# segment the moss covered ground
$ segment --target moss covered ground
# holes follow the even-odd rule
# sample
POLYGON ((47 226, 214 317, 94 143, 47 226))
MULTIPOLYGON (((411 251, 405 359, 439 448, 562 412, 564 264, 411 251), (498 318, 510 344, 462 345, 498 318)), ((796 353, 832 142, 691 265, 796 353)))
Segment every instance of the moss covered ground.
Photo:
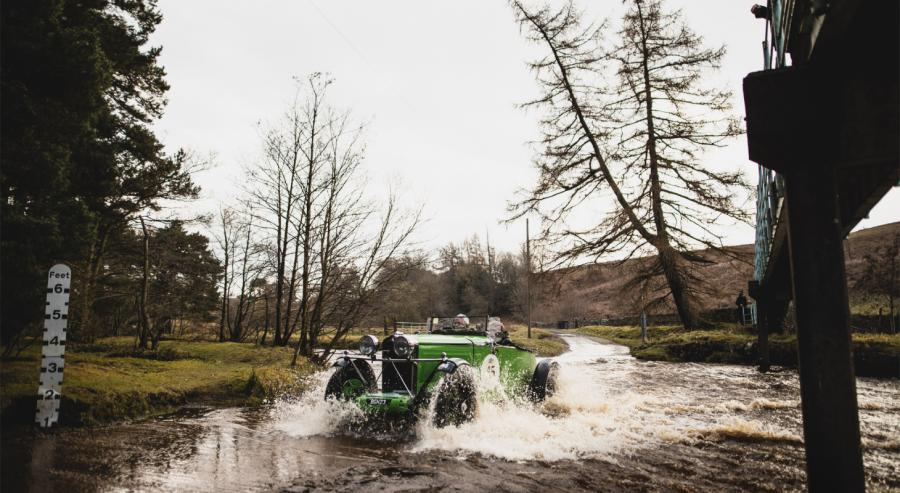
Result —
MULTIPOLYGON (((678 362, 699 362, 755 365, 758 361, 757 335, 748 328, 730 325, 723 325, 714 329, 689 331, 679 326, 652 326, 648 328, 649 343, 641 342, 639 326, 592 326, 575 329, 581 334, 603 338, 630 348, 632 355, 639 359, 678 362)), ((900 377, 900 335, 853 333, 853 346, 855 367, 858 376, 900 377)), ((793 367, 797 366, 796 336, 792 334, 772 334, 769 338, 771 364, 793 367)))
MULTIPOLYGON (((99 339, 95 344, 70 346, 67 351, 62 393, 61 424, 92 424, 167 412, 181 405, 196 403, 247 405, 257 404, 278 394, 302 392, 303 377, 314 372, 317 367, 302 359, 295 368, 289 368, 291 348, 262 347, 247 343, 194 342, 177 340, 162 341, 157 351, 133 351, 134 339, 126 337, 99 339)), ((32 346, 15 359, 0 362, 0 407, 4 424, 28 422, 34 413, 40 362, 40 346, 32 346)))

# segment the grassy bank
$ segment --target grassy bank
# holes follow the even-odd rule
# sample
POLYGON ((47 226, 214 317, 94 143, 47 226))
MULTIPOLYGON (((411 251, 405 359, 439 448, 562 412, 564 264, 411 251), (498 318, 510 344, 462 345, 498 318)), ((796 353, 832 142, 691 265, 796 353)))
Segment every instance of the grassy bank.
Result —
MULTIPOLYGON (((713 330, 686 331, 681 326, 653 326, 648 329, 649 343, 642 343, 640 336, 640 328, 633 326, 593 326, 580 328, 575 331, 585 335, 600 337, 630 347, 632 355, 639 359, 680 362, 699 362, 756 365, 758 357, 756 335, 743 327, 726 326, 713 330)), ((856 372, 858 376, 900 377, 900 335, 872 334, 853 334, 853 347, 856 372)), ((776 365, 793 367, 797 366, 796 335, 772 334, 769 339, 771 363, 776 365)))
POLYGON ((568 344, 554 333, 544 329, 532 328, 532 338, 528 340, 527 333, 527 327, 523 325, 511 325, 506 327, 510 335, 510 339, 517 345, 536 352, 538 356, 549 357, 560 355, 568 350, 568 344))
MULTIPOLYGON (((206 403, 252 406, 278 394, 302 391, 302 377, 316 371, 316 367, 304 360, 294 369, 288 368, 292 353, 290 348, 259 347, 252 344, 175 341, 162 341, 157 351, 133 352, 133 338, 103 338, 91 345, 74 345, 67 350, 60 419, 62 424, 78 425, 112 421, 167 412, 187 403, 206 403)), ((4 424, 29 423, 34 414, 40 363, 40 346, 32 346, 15 360, 0 362, 0 407, 4 424)))

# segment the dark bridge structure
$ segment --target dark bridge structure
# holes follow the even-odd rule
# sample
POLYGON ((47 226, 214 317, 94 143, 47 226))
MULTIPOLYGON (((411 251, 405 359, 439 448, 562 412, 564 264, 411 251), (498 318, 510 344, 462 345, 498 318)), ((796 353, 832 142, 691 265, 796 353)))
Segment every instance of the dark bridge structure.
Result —
POLYGON ((756 301, 756 318, 760 336, 761 370, 768 368, 766 341, 768 331, 780 326, 793 300, 797 333, 808 484, 810 491, 861 491, 865 489, 849 320, 849 310, 842 240, 900 179, 898 73, 900 69, 900 1, 888 0, 769 0, 767 6, 756 5, 751 11, 766 22, 763 71, 751 73, 743 80, 749 157, 759 165, 755 273, 749 292, 756 301))

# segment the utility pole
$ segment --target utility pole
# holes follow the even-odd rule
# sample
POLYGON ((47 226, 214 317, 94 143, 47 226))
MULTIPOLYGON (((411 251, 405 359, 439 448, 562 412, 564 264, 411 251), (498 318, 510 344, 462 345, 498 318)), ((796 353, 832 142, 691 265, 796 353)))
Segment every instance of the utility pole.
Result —
POLYGON ((530 240, 529 221, 526 217, 526 262, 527 266, 526 285, 526 297, 527 299, 526 303, 527 319, 527 337, 531 339, 531 328, 532 324, 531 315, 531 307, 532 303, 530 286, 531 282, 531 272, 532 268, 530 250, 530 240))

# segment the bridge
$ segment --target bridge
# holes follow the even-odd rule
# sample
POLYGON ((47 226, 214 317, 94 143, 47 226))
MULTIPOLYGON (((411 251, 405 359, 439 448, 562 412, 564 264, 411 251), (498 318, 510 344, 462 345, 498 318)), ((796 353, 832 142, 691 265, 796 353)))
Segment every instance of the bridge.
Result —
POLYGON ((764 372, 768 368, 767 333, 780 328, 792 302, 797 331, 808 484, 811 491, 864 491, 864 479, 849 323, 849 311, 842 241, 900 178, 898 74, 900 70, 899 2, 872 0, 768 0, 767 6, 757 5, 751 11, 766 23, 762 71, 751 73, 743 80, 749 157, 759 165, 754 276, 748 291, 756 301, 755 316, 760 336, 760 367, 764 372))

